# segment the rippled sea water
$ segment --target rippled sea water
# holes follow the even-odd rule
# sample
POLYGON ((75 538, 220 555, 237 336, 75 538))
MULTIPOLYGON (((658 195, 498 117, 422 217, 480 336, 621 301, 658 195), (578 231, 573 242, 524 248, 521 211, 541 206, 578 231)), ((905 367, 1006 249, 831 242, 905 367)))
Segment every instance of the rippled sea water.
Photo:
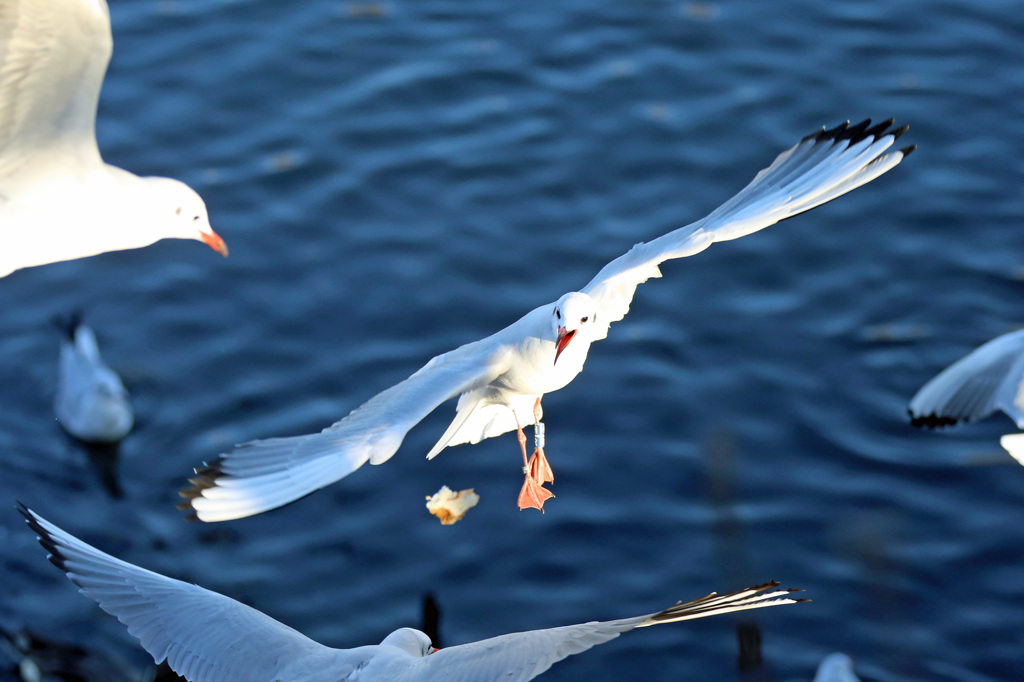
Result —
MULTIPOLYGON (((177 241, 19 272, 0 281, 0 503, 13 505, 0 515, 1 623, 117 654, 141 667, 149 659, 131 638, 51 567, 13 507, 15 498, 118 557, 241 599, 326 644, 345 647, 377 642, 397 626, 418 625, 421 594, 437 593, 446 645, 513 631, 645 613, 701 594, 774 578, 807 589, 810 604, 754 613, 764 638, 765 680, 808 679, 825 653, 846 650, 870 681, 1019 679, 1024 626, 1024 470, 998 449, 997 436, 1013 429, 1005 417, 943 433, 915 432, 905 418, 906 401, 929 377, 972 348, 1023 323, 1024 224, 1024 16, 1016 2, 682 2, 657 0, 536 2, 409 0, 112 0, 115 52, 99 107, 99 143, 107 161, 139 173, 178 176, 200 191, 233 254, 224 261, 198 243, 177 241), (537 305, 584 285, 603 264, 633 245, 698 218, 732 195, 783 149, 821 125, 889 115, 912 126, 905 140, 921 149, 888 175, 821 209, 664 267, 664 277, 640 287, 630 315, 593 349, 583 375, 545 400, 549 454, 558 478, 546 514, 516 510, 520 457, 512 435, 422 458, 454 413, 447 404, 412 431, 395 457, 276 512, 224 525, 186 524, 173 505, 191 467, 247 439, 318 431, 441 352, 492 333, 537 305), (121 447, 121 499, 112 499, 85 454, 62 434, 52 415, 58 341, 48 319, 81 307, 134 395, 139 425, 121 447), (475 488, 483 500, 460 524, 442 528, 422 505, 442 485, 475 488)), ((555 666, 544 680, 737 680, 735 625, 728 617, 637 632, 555 666)))

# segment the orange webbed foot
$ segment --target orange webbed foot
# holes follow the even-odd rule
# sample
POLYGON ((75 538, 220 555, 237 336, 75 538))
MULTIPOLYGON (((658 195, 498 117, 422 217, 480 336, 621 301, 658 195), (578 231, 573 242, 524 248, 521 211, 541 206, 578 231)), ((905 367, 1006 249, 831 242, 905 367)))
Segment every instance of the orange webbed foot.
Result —
POLYGON ((533 478, 538 484, 550 483, 554 482, 553 472, 545 455, 543 448, 537 448, 531 457, 528 464, 529 470, 529 476, 533 478))
POLYGON ((527 473, 519 496, 518 503, 519 509, 534 508, 543 512, 543 506, 546 500, 555 496, 536 481, 527 473))

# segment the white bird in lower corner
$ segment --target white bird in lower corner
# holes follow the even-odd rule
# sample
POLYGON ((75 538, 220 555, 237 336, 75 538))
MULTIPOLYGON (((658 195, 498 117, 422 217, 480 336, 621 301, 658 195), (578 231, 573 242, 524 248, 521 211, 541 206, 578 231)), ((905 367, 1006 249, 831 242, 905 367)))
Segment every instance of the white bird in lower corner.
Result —
POLYGON ((854 672, 852 658, 846 654, 837 652, 830 654, 823 659, 818 668, 815 676, 813 682, 860 682, 860 680, 854 672))
POLYGON ((380 644, 337 650, 320 644, 260 612, 220 594, 137 567, 95 549, 19 504, 19 509, 48 552, 50 561, 106 612, 118 618, 158 664, 166 659, 173 671, 193 682, 277 680, 312 682, 395 682, 524 682, 539 676, 555 663, 636 628, 693 619, 738 611, 807 601, 790 597, 794 589, 775 590, 776 581, 723 595, 712 594, 650 615, 509 634, 482 641, 435 650, 424 632, 405 627, 392 632, 380 644))
MULTIPOLYGON (((908 409, 913 426, 936 428, 983 419, 1000 409, 1016 422, 1018 429, 1024 429, 1024 330, 1018 330, 1000 336, 984 344, 948 367, 924 385, 910 401, 908 409)), ((1000 444, 1019 463, 1024 465, 1024 434, 1008 434, 1001 437, 1000 444)))
POLYGON ((102 161, 95 137, 95 119, 101 86, 113 48, 109 12, 106 0, 1 0, 0 5, 0 278, 22 268, 89 256, 109 251, 142 247, 164 238, 185 238, 203 241, 224 256, 228 251, 224 241, 210 227, 205 204, 196 192, 180 181, 161 177, 140 177, 102 161))
POLYGON ((117 374, 106 364, 100 354, 93 330, 81 323, 80 315, 72 315, 67 319, 54 321, 63 333, 60 351, 58 374, 58 385, 54 406, 58 421, 72 436, 87 443, 116 443, 128 434, 135 422, 129 395, 117 374))
POLYGON ((587 286, 533 310, 498 333, 436 357, 409 378, 373 398, 319 434, 251 441, 221 455, 215 463, 198 468, 180 506, 202 521, 219 521, 249 516, 282 506, 346 476, 367 462, 378 465, 392 457, 408 431, 443 402, 459 395, 456 417, 426 457, 431 459, 447 446, 481 441, 516 429, 523 455, 525 480, 519 497, 519 508, 540 508, 552 494, 542 486, 554 479, 543 450, 543 431, 539 429, 542 395, 566 386, 582 369, 592 342, 606 338, 610 324, 624 318, 638 285, 661 274, 658 265, 664 261, 694 255, 715 242, 736 239, 823 204, 873 180, 899 164, 915 147, 886 152, 908 127, 892 129, 892 119, 872 127, 868 121, 814 132, 780 155, 739 192, 705 218, 635 247, 605 266, 587 286), (538 424, 537 450, 528 460, 522 425, 538 424))

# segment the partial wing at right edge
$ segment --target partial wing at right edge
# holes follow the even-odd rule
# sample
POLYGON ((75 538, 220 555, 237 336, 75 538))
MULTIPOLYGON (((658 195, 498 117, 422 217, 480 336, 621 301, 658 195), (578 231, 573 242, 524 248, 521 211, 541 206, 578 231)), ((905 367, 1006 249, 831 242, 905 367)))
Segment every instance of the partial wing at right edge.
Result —
POLYGON ((998 337, 984 344, 945 369, 924 385, 911 400, 908 408, 913 425, 935 427, 955 424, 960 421, 974 421, 988 416, 997 410, 1004 410, 1019 426, 1024 429, 1024 396, 1019 395, 1024 381, 1024 330, 1018 330, 998 337))

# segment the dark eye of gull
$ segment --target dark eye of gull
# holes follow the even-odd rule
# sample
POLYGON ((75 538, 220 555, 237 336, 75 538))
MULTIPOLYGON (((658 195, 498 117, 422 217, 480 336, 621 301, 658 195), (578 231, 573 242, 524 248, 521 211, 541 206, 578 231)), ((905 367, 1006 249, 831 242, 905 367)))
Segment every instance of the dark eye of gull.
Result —
POLYGON ((581 318, 581 323, 585 323, 588 321, 589 317, 590 316, 583 316, 585 317, 581 318))

